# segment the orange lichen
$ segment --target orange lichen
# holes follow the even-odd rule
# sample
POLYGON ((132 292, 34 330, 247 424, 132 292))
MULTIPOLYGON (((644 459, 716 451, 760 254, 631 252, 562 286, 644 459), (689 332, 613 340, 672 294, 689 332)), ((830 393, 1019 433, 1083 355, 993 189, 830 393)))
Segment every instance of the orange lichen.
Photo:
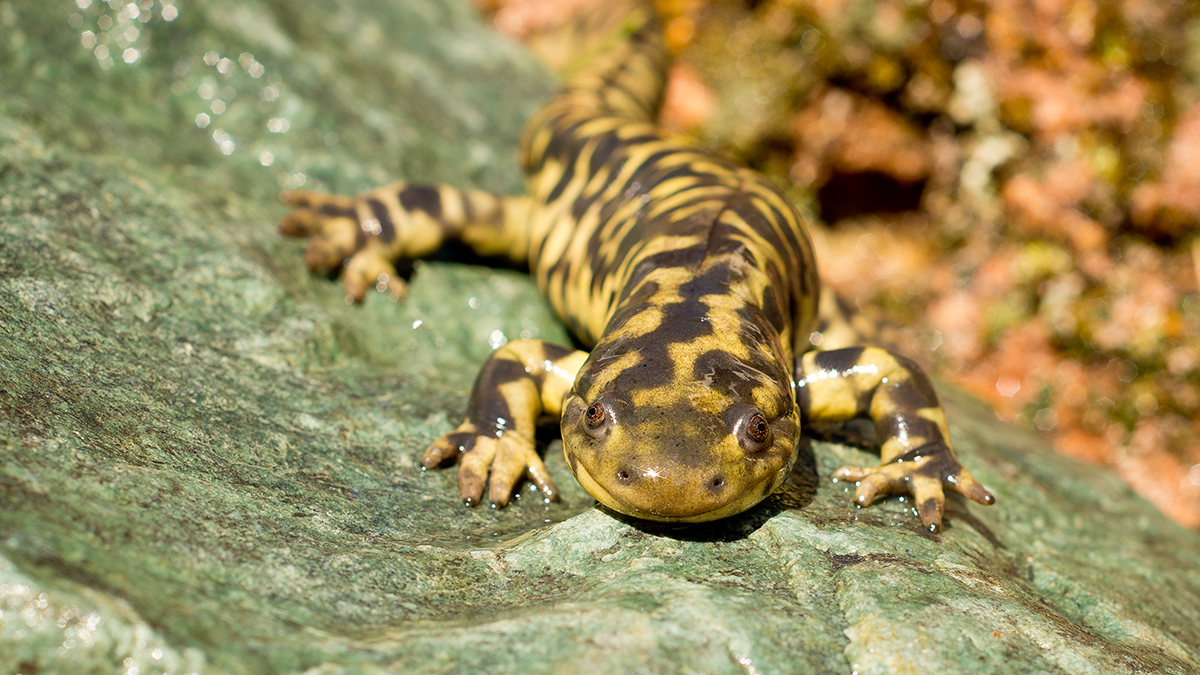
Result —
POLYGON ((1178 236, 1196 228, 1200 223, 1200 104, 1196 104, 1184 112, 1179 119, 1167 151, 1161 179, 1152 183, 1142 183, 1131 194, 1132 203, 1131 216, 1134 224, 1156 233, 1178 236))
POLYGON ((690 65, 682 62, 672 66, 668 76, 660 122, 664 128, 681 133, 692 133, 705 124, 715 112, 717 103, 715 95, 690 65))

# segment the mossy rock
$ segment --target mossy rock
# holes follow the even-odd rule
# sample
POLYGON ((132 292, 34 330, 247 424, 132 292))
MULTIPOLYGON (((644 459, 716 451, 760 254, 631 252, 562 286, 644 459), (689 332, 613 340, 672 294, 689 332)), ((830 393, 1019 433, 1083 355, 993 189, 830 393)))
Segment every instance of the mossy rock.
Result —
POLYGON ((988 409, 952 391, 945 398, 963 460, 1000 498, 990 509, 952 498, 942 534, 923 532, 907 504, 895 499, 858 511, 830 471, 872 457, 847 446, 811 443, 815 478, 802 472, 782 492, 742 517, 698 527, 672 528, 627 521, 600 510, 570 477, 554 440, 546 450, 550 472, 565 492, 562 503, 546 504, 530 492, 506 510, 466 509, 458 502, 453 471, 422 472, 416 460, 424 446, 459 420, 477 368, 500 336, 569 340, 527 278, 519 273, 438 260, 416 265, 409 298, 346 306, 338 285, 303 273, 299 245, 274 235, 281 184, 348 191, 398 178, 421 178, 497 190, 520 189, 514 153, 522 122, 551 90, 553 81, 517 47, 490 32, 466 5, 440 0, 240 3, 199 1, 153 7, 139 18, 119 3, 0 3, 0 351, 0 672, 41 673, 663 672, 728 673, 942 672, 1189 673, 1200 669, 1200 537, 1169 522, 1109 472, 1059 458, 1028 433, 999 424, 988 409))

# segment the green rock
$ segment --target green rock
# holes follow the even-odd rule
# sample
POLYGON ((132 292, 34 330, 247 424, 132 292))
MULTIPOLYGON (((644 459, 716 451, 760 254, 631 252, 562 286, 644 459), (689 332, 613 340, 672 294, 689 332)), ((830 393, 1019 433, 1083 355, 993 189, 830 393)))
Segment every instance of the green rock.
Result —
POLYGON ((858 511, 846 485, 827 480, 837 465, 872 461, 872 455, 844 446, 812 442, 816 478, 801 471, 784 491, 742 517, 703 526, 672 528, 627 521, 600 510, 570 477, 556 440, 545 451, 564 502, 546 505, 531 491, 506 510, 465 509, 455 493, 455 471, 419 471, 418 453, 462 416, 476 369, 497 340, 533 336, 566 342, 567 336, 523 274, 443 261, 417 264, 408 299, 346 307, 338 284, 308 277, 300 263, 301 245, 275 236, 278 188, 289 184, 348 192, 405 176, 506 191, 520 188, 514 153, 522 121, 553 88, 549 75, 458 3, 430 0, 288 3, 203 1, 132 5, 59 1, 0 3, 0 619, 0 673, 680 672, 684 673, 905 672, 1190 673, 1200 669, 1200 537, 1169 522, 1109 472, 1065 460, 960 394, 946 393, 954 437, 966 463, 1000 498, 990 509, 952 498, 943 534, 923 533, 907 504, 895 499, 858 511))

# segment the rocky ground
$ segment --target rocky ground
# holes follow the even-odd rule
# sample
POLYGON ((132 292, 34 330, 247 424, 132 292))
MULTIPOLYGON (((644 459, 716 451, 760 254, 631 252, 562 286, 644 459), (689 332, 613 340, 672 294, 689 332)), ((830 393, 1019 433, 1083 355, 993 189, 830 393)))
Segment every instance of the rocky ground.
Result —
MULTIPOLYGON (((568 339, 525 274, 442 260, 418 263, 403 301, 376 294, 362 306, 348 306, 338 285, 303 272, 301 245, 276 235, 279 188, 299 185, 346 192, 404 177, 504 191, 520 189, 515 150, 522 122, 552 90, 553 80, 525 51, 488 29, 466 3, 438 0, 243 3, 76 2, 0 2, 0 492, 0 672, 9 673, 613 673, 1193 673, 1200 668, 1200 536, 1167 519, 1108 470, 1056 455, 1033 433, 996 420, 993 410, 950 386, 943 393, 962 461, 998 496, 991 508, 950 498, 944 531, 931 535, 900 498, 854 508, 849 485, 829 480, 837 465, 871 463, 871 452, 815 441, 787 487, 741 517, 692 528, 655 527, 604 512, 572 479, 551 433, 544 455, 564 501, 549 505, 530 492, 503 510, 462 507, 453 471, 420 471, 423 447, 458 423, 480 364, 505 339, 568 339)), ((727 15, 791 35, 799 24, 762 19, 767 5, 688 8, 669 24, 684 65, 717 80, 685 79, 693 106, 739 69, 740 57, 706 65, 688 55, 727 15)), ((901 247, 926 256, 933 271, 947 260, 899 234, 936 231, 931 223, 878 229, 882 216, 849 213, 824 238, 832 250, 846 231, 883 269, 901 247)), ((898 124, 849 78, 824 86, 820 108, 898 124)), ((933 141, 912 121, 889 166, 868 185, 899 185, 933 141)), ((730 126, 729 147, 774 172, 801 164, 793 146, 734 143, 730 126)), ((1118 393, 1147 377, 1129 356, 1112 368, 1118 393)), ((1114 244, 1101 250, 1117 268, 1137 261, 1114 244)), ((941 163, 934 154, 920 199, 928 200, 941 163)), ((766 44, 725 31, 737 50, 766 44)), ((721 120, 723 95, 712 97, 707 120, 721 120)), ((1038 260, 1072 260, 1067 243, 1038 260)), ((965 231, 951 258, 973 250, 965 231)), ((851 185, 831 172, 822 185, 851 185)), ((1002 389, 1023 396, 1025 379, 1002 389)), ((949 333, 934 354, 950 352, 949 333)))

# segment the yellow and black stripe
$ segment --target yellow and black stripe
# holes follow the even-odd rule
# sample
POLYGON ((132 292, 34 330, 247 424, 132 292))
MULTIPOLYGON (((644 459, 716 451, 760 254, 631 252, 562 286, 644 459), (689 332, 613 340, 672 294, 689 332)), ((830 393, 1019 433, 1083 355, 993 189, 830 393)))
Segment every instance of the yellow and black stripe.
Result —
POLYGON ((881 468, 842 468, 836 476, 859 482, 857 501, 865 506, 878 494, 910 492, 926 527, 940 526, 946 487, 988 504, 994 498, 955 460, 942 410, 929 380, 913 362, 877 348, 857 347, 814 352, 810 339, 819 323, 832 337, 821 345, 845 344, 853 333, 831 308, 818 318, 820 291, 811 244, 802 215, 764 177, 688 146, 652 125, 662 94, 667 57, 657 19, 649 6, 633 2, 618 13, 610 2, 604 15, 586 25, 611 27, 595 41, 607 47, 588 61, 529 123, 522 147, 529 195, 510 197, 440 186, 400 183, 353 198, 298 192, 283 198, 297 208, 280 223, 286 234, 313 237, 305 260, 314 272, 341 271, 351 299, 360 300, 370 285, 398 296, 404 290, 391 261, 427 255, 451 237, 479 252, 525 262, 557 312, 590 352, 579 352, 533 340, 510 343, 495 353, 478 378, 465 422, 435 442, 422 459, 429 468, 459 457, 460 492, 467 503, 506 503, 520 477, 529 478, 551 499, 557 494, 533 448, 533 429, 540 415, 560 417, 566 459, 579 481, 598 500, 618 512, 655 521, 706 521, 738 513, 761 501, 783 482, 795 461, 798 434, 805 423, 870 416, 883 442, 881 468))

